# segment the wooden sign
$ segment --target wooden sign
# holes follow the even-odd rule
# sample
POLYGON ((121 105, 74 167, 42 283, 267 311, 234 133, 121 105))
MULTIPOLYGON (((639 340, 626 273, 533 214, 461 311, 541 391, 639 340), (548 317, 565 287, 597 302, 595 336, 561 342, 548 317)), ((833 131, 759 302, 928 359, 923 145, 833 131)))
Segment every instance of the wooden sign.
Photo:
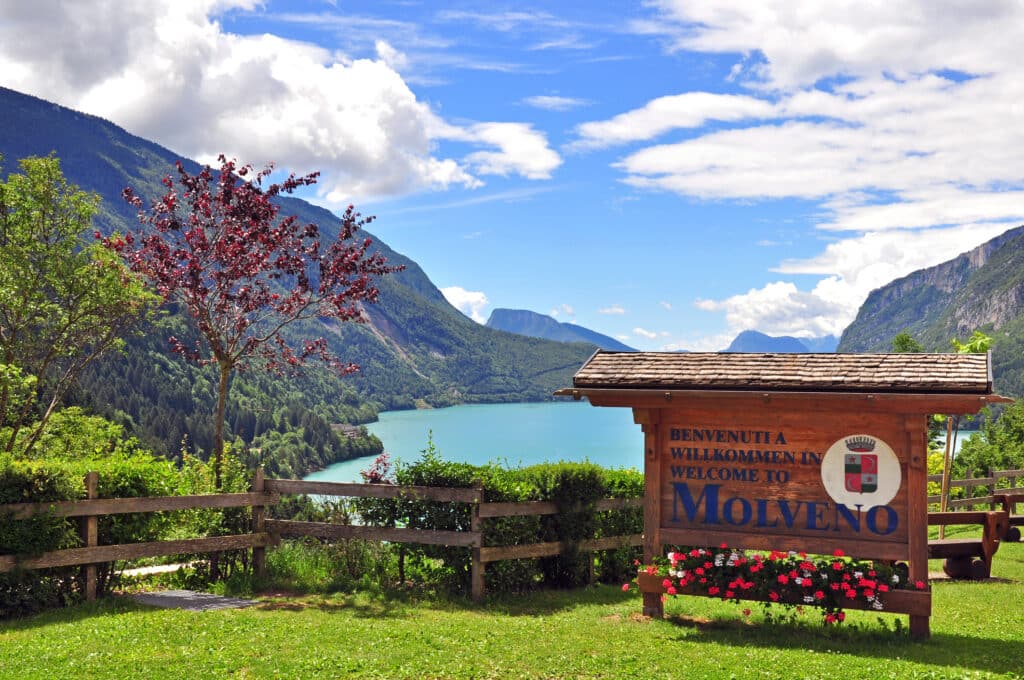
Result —
POLYGON ((662 416, 659 458, 661 535, 668 544, 683 541, 688 545, 728 545, 750 548, 782 548, 821 553, 825 545, 851 553, 855 545, 861 556, 908 560, 907 461, 900 424, 877 418, 856 428, 836 422, 836 413, 789 414, 770 411, 733 418, 729 414, 669 409, 662 416))
MULTIPOLYGON (((993 393, 988 355, 940 354, 765 354, 623 353, 599 351, 575 374, 573 387, 557 394, 589 399, 592 405, 630 407, 645 434, 644 561, 649 561, 669 546, 788 550, 824 555, 838 551, 856 558, 906 562, 912 581, 928 581, 927 428, 929 414, 975 413, 987 404, 1010 401, 993 393)), ((888 610, 909 614, 911 635, 928 637, 931 592, 903 592, 891 598, 888 610)), ((660 599, 645 597, 645 612, 661 612, 660 599)))

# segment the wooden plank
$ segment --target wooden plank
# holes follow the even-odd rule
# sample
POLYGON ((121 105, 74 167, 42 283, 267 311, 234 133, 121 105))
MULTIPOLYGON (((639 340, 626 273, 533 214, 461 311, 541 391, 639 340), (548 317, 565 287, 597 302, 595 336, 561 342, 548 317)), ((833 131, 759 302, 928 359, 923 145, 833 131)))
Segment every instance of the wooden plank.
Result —
MULTIPOLYGON (((894 481, 893 494, 879 516, 885 519, 880 531, 870 530, 874 541, 905 543, 912 523, 907 521, 908 487, 899 485, 900 465, 905 471, 907 456, 902 417, 884 419, 878 415, 851 414, 789 413, 767 408, 744 413, 718 412, 698 404, 664 410, 658 497, 661 511, 661 529, 715 530, 730 533, 729 545, 744 545, 747 534, 803 536, 805 550, 813 553, 815 542, 822 536, 853 542, 868 537, 872 509, 841 516, 839 502, 833 499, 822 480, 826 451, 831 450, 833 471, 838 463, 840 493, 843 455, 835 448, 847 434, 870 433, 893 450, 883 459, 891 469, 878 476, 894 481), (779 502, 787 503, 786 508, 817 509, 815 516, 786 521, 779 509, 779 502)), ((683 539, 680 545, 708 545, 683 539)))
MULTIPOLYGON (((253 570, 256 576, 261 577, 265 575, 266 557, 266 550, 262 547, 254 547, 252 550, 253 570)), ((253 533, 258 534, 265 532, 265 506, 253 504, 252 509, 252 529, 253 533)), ((265 479, 263 467, 257 467, 254 474, 254 478, 252 486, 252 491, 256 493, 260 493, 264 492, 264 486, 265 479)))
MULTIPOLYGON (((905 463, 905 481, 908 499, 907 520, 909 527, 907 535, 907 546, 909 573, 910 581, 928 581, 927 543, 927 506, 919 500, 927 495, 927 469, 928 417, 920 414, 904 415, 902 426, 904 434, 902 445, 904 450, 901 458, 905 463)), ((930 596, 928 597, 929 608, 922 612, 909 612, 910 634, 917 639, 924 639, 930 637, 930 596)))
POLYGON ((571 391, 574 395, 585 396, 593 406, 631 407, 635 409, 661 409, 680 403, 708 403, 720 410, 738 412, 760 409, 770 405, 781 410, 793 412, 845 410, 849 412, 887 414, 925 414, 936 413, 959 414, 974 414, 992 403, 1005 403, 1013 401, 999 395, 921 394, 901 394, 834 392, 775 392, 768 390, 735 391, 719 390, 687 390, 582 388, 571 391))
MULTIPOLYGON (((651 562, 655 556, 659 556, 663 553, 662 532, 662 506, 658 500, 661 492, 662 482, 662 452, 664 441, 664 430, 661 426, 663 409, 641 409, 633 408, 634 420, 642 425, 644 436, 644 486, 643 557, 645 562, 651 562)), ((662 608, 659 600, 657 608, 662 608)))
POLYGON ((442 502, 453 502, 476 503, 480 501, 479 489, 471 488, 453 488, 391 485, 387 484, 368 484, 267 479, 264 484, 267 490, 285 494, 296 494, 384 498, 400 498, 414 500, 428 500, 442 502))
POLYGON ((973 556, 982 557, 984 553, 984 545, 982 539, 950 539, 948 538, 929 541, 928 548, 928 555, 930 559, 943 559, 953 557, 962 557, 973 556))
MULTIPOLYGON (((480 503, 480 518, 519 516, 549 515, 563 512, 578 512, 583 509, 583 505, 576 505, 562 510, 557 503, 549 501, 531 501, 523 502, 480 503)), ((643 507, 643 498, 610 498, 597 500, 594 506, 594 511, 611 511, 643 507)))
MULTIPOLYGON (((86 547, 94 547, 98 545, 98 516, 88 516, 81 519, 83 544, 86 547)), ((85 588, 85 595, 86 601, 96 601, 98 587, 98 577, 96 564, 89 564, 84 566, 85 588)), ((99 476, 97 472, 93 471, 86 474, 85 483, 87 499, 95 499, 98 495, 98 484, 99 476)))
POLYGON ((702 531, 663 528, 661 534, 664 544, 675 545, 702 546, 718 546, 724 543, 732 547, 761 551, 780 550, 786 551, 790 550, 806 552, 812 554, 831 555, 836 550, 842 550, 844 554, 866 559, 893 560, 905 561, 910 559, 909 550, 907 544, 882 542, 868 539, 856 540, 837 539, 820 536, 812 540, 798 536, 762 536, 748 535, 743 537, 743 543, 738 542, 736 534, 727 532, 706 530, 702 531))
POLYGON ((211 494, 182 496, 123 498, 68 501, 52 503, 28 503, 4 505, 0 506, 0 512, 14 512, 14 519, 23 519, 38 513, 50 513, 56 516, 71 517, 78 517, 122 514, 144 512, 171 511, 207 508, 247 507, 254 505, 267 505, 279 503, 280 494, 270 493, 251 493, 211 494))
POLYGON ((927 521, 929 526, 947 526, 952 525, 975 524, 984 525, 990 515, 990 511, 957 511, 955 512, 929 512, 927 515, 927 521))
POLYGON ((545 542, 532 544, 495 547, 481 547, 480 552, 481 561, 487 563, 497 561, 513 559, 526 559, 558 555, 568 548, 568 544, 560 542, 545 542))
MULTIPOLYGON (((470 530, 481 538, 471 549, 471 595, 474 600, 478 601, 482 600, 485 594, 485 575, 486 565, 480 558, 481 551, 483 523, 481 513, 481 503, 474 503, 471 509, 471 523, 470 530)), ((478 487, 478 491, 482 500, 484 493, 482 487, 478 487)))
POLYGON ((990 495, 971 498, 959 499, 949 501, 948 505, 950 509, 973 508, 974 506, 985 505, 991 505, 996 502, 995 497, 990 495))
POLYGON ((186 553, 202 553, 244 549, 260 546, 271 546, 277 544, 277 538, 269 533, 263 534, 249 534, 142 543, 110 545, 87 548, 78 548, 47 553, 37 557, 27 558, 19 562, 16 556, 0 556, 0 573, 12 571, 17 568, 28 569, 37 569, 98 563, 186 553))
POLYGON ((327 539, 354 539, 434 545, 476 547, 480 546, 480 534, 467 531, 446 531, 350 525, 316 522, 305 522, 267 519, 265 523, 269 532, 282 536, 294 537, 305 536, 327 539))
MULTIPOLYGON (((480 549, 480 558, 484 563, 512 559, 526 559, 559 555, 564 553, 572 548, 572 543, 556 541, 531 544, 494 547, 484 547, 480 549)), ((588 552, 643 545, 643 534, 635 534, 580 541, 576 546, 579 552, 588 552)))
MULTIPOLYGON (((891 590, 882 596, 883 610, 875 610, 871 603, 860 601, 849 601, 843 603, 843 609, 876 611, 880 613, 901 614, 928 617, 931 611, 931 591, 902 590, 891 590)), ((764 597, 741 591, 736 593, 737 599, 748 601, 763 601, 764 597)), ((711 597, 717 598, 721 596, 712 596, 694 590, 692 586, 678 591, 680 595, 711 597)), ((801 600, 788 600, 788 604, 803 604, 801 600)))
POLYGON ((965 489, 981 486, 989 486, 995 483, 995 477, 983 477, 981 478, 974 478, 959 480, 953 480, 950 482, 950 486, 961 487, 965 489))
POLYGON ((484 503, 480 504, 480 518, 521 516, 548 515, 558 513, 558 507, 555 502, 545 501, 534 501, 530 502, 506 502, 484 503))
POLYGON ((643 546, 643 534, 633 534, 631 535, 613 536, 596 539, 592 539, 579 542, 580 550, 590 551, 605 550, 612 550, 626 547, 643 546))

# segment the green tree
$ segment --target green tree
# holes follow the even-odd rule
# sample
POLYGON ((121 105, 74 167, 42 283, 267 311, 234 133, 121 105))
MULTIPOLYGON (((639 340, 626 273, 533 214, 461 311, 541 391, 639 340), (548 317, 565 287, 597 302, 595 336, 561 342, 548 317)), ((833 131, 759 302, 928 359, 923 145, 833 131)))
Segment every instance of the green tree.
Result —
POLYGON ((956 338, 951 339, 950 344, 957 353, 987 353, 991 347, 992 338, 976 329, 967 341, 961 342, 956 338))
POLYGON ((1024 401, 1018 401, 1007 406, 997 418, 988 413, 979 432, 965 441, 956 459, 956 469, 959 474, 969 469, 980 471, 992 469, 1024 469, 1024 401))
POLYGON ((892 345, 892 351, 895 353, 920 353, 924 352, 924 347, 917 341, 906 331, 902 331, 893 338, 892 345))
POLYGON ((67 183, 56 157, 29 157, 18 162, 21 170, 0 183, 0 425, 6 425, 0 446, 10 453, 18 442, 21 450, 30 452, 63 396, 88 364, 122 342, 121 338, 157 299, 121 262, 118 255, 92 239, 92 219, 99 206, 99 197, 67 183), (18 434, 28 427, 28 436, 18 434))

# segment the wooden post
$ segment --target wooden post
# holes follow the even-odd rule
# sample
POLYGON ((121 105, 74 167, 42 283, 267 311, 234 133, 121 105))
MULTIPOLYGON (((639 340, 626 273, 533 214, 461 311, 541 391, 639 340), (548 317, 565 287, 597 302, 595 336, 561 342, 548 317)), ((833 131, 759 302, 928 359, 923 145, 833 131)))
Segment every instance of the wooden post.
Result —
POLYGON ((471 522, 470 531, 476 533, 476 539, 471 551, 471 595, 474 600, 479 601, 483 599, 485 594, 485 565, 481 560, 481 549, 483 542, 482 520, 480 516, 480 505, 483 501, 484 492, 482 486, 477 486, 478 495, 475 501, 471 506, 471 522))
MULTIPOLYGON (((644 433, 644 473, 645 481, 644 494, 645 498, 644 509, 643 554, 644 563, 651 563, 655 556, 661 555, 663 547, 660 540, 661 510, 660 498, 661 488, 661 470, 659 430, 658 424, 661 419, 661 409, 643 409, 633 408, 634 422, 641 425, 644 433)), ((664 615, 662 593, 643 592, 642 615, 661 619, 664 615)))
MULTIPOLYGON (((904 421, 904 442, 907 465, 906 478, 908 499, 907 520, 908 528, 909 580, 928 582, 928 521, 926 501, 927 495, 927 416, 905 416, 904 421)), ((911 637, 917 639, 927 639, 930 635, 930 606, 928 615, 909 615, 909 630, 911 637)))
MULTIPOLYGON (((252 550, 252 557, 254 573, 258 577, 263 577, 265 574, 266 560, 266 551, 265 547, 254 547, 252 550)), ((252 507, 252 517, 253 533, 259 534, 266 532, 265 519, 265 505, 254 505, 252 507)), ((265 489, 265 475, 263 467, 257 467, 254 476, 254 480, 252 486, 252 491, 262 493, 265 489)))
MULTIPOLYGON (((951 461, 951 451, 953 444, 952 440, 953 434, 953 415, 948 415, 946 420, 947 424, 947 428, 943 466, 942 478, 940 490, 940 512, 946 512, 948 508, 950 489, 951 461)), ((944 538, 945 526, 939 526, 939 539, 944 538)))
POLYGON ((989 505, 989 510, 997 510, 997 502, 995 498, 997 491, 998 482, 995 473, 994 469, 990 466, 988 470, 988 477, 992 480, 989 493, 988 494, 991 498, 989 505))
MULTIPOLYGON (((81 534, 84 547, 96 547, 98 543, 98 516, 91 515, 81 518, 81 534)), ((97 590, 98 584, 96 564, 88 564, 83 567, 85 586, 85 595, 86 601, 95 601, 97 597, 97 590)), ((94 471, 88 473, 85 477, 86 497, 91 500, 98 498, 98 473, 94 471)))

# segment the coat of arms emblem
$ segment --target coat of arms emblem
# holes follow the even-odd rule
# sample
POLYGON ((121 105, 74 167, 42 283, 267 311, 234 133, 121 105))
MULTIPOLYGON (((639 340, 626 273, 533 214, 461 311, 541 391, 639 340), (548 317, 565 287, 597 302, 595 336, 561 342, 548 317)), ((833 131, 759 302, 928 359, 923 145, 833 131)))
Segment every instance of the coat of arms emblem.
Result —
POLYGON ((872 437, 858 436, 846 440, 845 445, 849 452, 844 456, 845 468, 845 487, 847 491, 855 493, 875 493, 878 489, 878 455, 870 452, 874 451, 875 441, 872 437))

